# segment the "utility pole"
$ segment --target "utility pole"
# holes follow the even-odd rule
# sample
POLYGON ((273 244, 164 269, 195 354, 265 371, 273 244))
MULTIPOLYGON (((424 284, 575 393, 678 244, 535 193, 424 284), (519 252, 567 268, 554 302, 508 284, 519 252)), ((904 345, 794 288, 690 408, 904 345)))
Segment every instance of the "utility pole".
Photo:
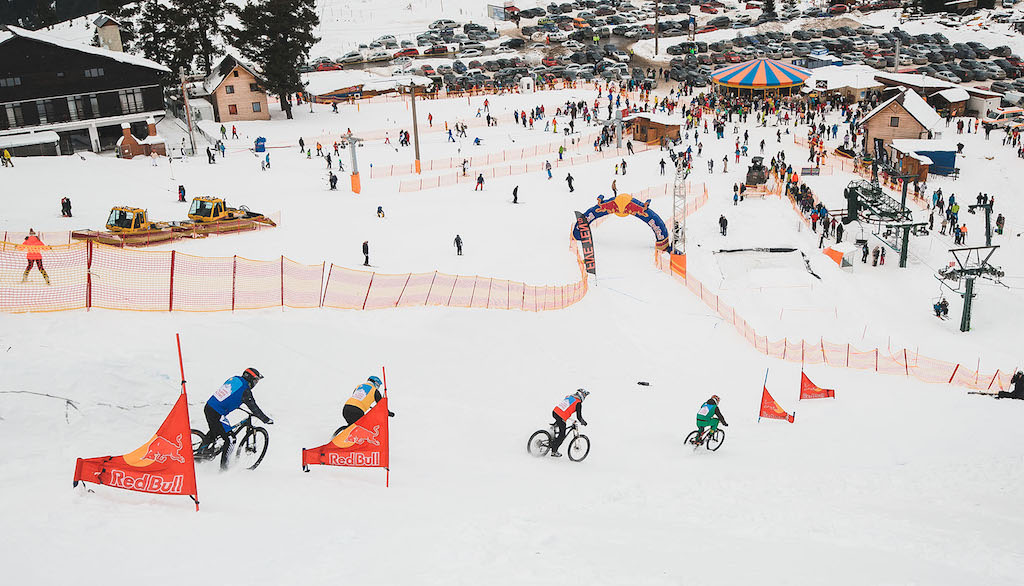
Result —
POLYGON ((412 117, 414 152, 415 160, 414 167, 417 174, 421 174, 421 169, 420 148, 418 134, 418 122, 416 110, 416 85, 415 81, 411 80, 408 86, 410 94, 412 117))
POLYGON ((191 113, 188 101, 188 93, 186 87, 186 79, 184 67, 179 67, 179 73, 181 84, 181 90, 183 101, 183 105, 186 116, 186 122, 191 144, 191 152, 194 157, 196 150, 196 146, 191 118, 191 113))
POLYGON ((654 47, 655 51, 655 55, 657 55, 659 51, 659 43, 660 31, 659 26, 660 4, 660 0, 655 0, 655 23, 654 38, 655 42, 654 47))
POLYGON ((359 176, 356 147, 363 142, 363 139, 356 137, 350 132, 340 137, 344 140, 348 142, 350 153, 351 166, 352 170, 351 177, 351 186, 353 193, 359 194, 361 191, 361 182, 359 176))
POLYGON ((893 73, 897 73, 899 68, 899 58, 900 54, 901 42, 898 37, 895 42, 895 59, 893 69, 893 73))

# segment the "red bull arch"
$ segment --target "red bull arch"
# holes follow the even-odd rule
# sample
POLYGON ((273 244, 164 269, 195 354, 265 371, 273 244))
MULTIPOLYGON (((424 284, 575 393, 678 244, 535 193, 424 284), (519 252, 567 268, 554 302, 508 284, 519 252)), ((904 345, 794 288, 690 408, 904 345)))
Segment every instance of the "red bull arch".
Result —
MULTIPOLYGON (((649 207, 651 199, 641 202, 625 192, 607 200, 602 194, 597 197, 597 204, 582 214, 590 224, 595 220, 610 214, 621 217, 632 216, 643 221, 652 229, 656 240, 655 245, 658 250, 670 250, 669 232, 663 220, 649 207)), ((582 240, 577 222, 573 229, 572 235, 575 240, 582 240)))

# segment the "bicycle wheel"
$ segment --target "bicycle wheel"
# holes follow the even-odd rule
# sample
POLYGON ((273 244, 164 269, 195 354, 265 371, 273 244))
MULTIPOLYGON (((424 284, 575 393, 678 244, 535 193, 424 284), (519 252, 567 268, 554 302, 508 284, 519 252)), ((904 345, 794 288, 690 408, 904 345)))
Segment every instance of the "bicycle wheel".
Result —
POLYGON ((199 457, 198 450, 199 448, 205 440, 205 433, 199 430, 195 429, 191 429, 192 447, 193 455, 197 458, 199 457))
POLYGON ((551 435, 546 430, 538 430, 531 435, 528 444, 528 453, 536 457, 546 456, 550 451, 550 445, 552 441, 551 435))
POLYGON ((238 444, 236 448, 235 459, 248 469, 253 470, 260 464, 267 451, 269 440, 269 436, 266 430, 260 427, 252 427, 238 444))
POLYGON ((570 442, 568 452, 568 456, 571 461, 579 462, 585 459, 589 453, 590 447, 590 442, 587 436, 581 434, 570 442))
POLYGON ((700 431, 694 430, 689 433, 686 437, 684 441, 686 446, 693 446, 695 450, 699 445, 697 442, 697 438, 700 431))
POLYGON ((203 461, 210 460, 218 456, 224 448, 225 443, 222 437, 215 438, 212 444, 202 445, 206 440, 206 434, 196 429, 191 429, 192 438, 193 456, 195 461, 203 461))
POLYGON ((724 442, 725 434, 724 430, 719 429, 711 434, 707 439, 706 444, 707 449, 711 451, 716 451, 724 442))

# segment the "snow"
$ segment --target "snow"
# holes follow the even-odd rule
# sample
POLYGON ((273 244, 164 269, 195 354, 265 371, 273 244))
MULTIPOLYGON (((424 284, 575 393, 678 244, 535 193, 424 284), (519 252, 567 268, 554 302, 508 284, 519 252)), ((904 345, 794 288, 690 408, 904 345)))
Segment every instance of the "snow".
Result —
MULTIPOLYGON (((171 72, 167 67, 149 59, 126 53, 93 46, 74 41, 69 41, 47 34, 36 31, 30 31, 8 24, 8 30, 17 36, 53 45, 67 49, 91 54, 115 60, 124 63, 148 68, 166 72, 171 72)), ((0 38, 0 44, 8 39, 0 38)))
POLYGON ((956 151, 956 146, 951 140, 935 139, 893 139, 890 144, 896 149, 902 152, 923 151, 933 152, 938 151, 956 151))
MULTIPOLYGON (((967 395, 962 388, 840 368, 807 366, 812 381, 838 391, 836 400, 797 401, 800 365, 764 358, 683 286, 652 267, 651 230, 632 218, 609 217, 594 228, 597 274, 584 301, 566 310, 540 313, 436 308, 360 312, 323 309, 198 314, 91 311, 0 316, 0 486, 5 576, 20 584, 80 582, 98 560, 117 560, 87 574, 86 582, 207 583, 318 584, 343 580, 356 584, 818 584, 1019 585, 1024 562, 1019 546, 1024 403, 967 395), (198 469, 200 513, 183 497, 158 497, 93 486, 94 494, 70 489, 74 458, 129 452, 151 436, 180 389, 174 334, 181 332, 193 427, 203 428, 202 402, 224 379, 254 365, 267 376, 254 393, 274 421, 268 455, 257 471, 198 469), (391 487, 380 470, 299 468, 300 449, 326 442, 350 390, 386 364, 392 422, 391 487), (585 407, 593 449, 585 463, 530 458, 523 449, 530 432, 547 425, 553 404, 580 386, 592 391, 585 407), (720 394, 730 427, 718 453, 694 452, 681 444, 698 406, 712 393, 720 394), (765 370, 768 389, 797 422, 756 421, 765 370)), ((183 220, 187 206, 176 202, 177 185, 262 212, 282 210, 283 224, 271 230, 187 241, 161 247, 198 255, 361 265, 360 242, 368 239, 379 272, 440 271, 561 285, 580 277, 566 242, 576 210, 587 209, 616 179, 621 194, 664 184, 657 149, 631 156, 628 175, 614 175, 615 158, 558 168, 553 180, 538 172, 489 180, 481 193, 465 185, 399 194, 400 176, 372 179, 366 169, 412 163, 411 149, 385 145, 382 136, 411 126, 404 100, 302 106, 288 122, 274 106, 271 121, 239 122, 225 158, 147 161, 91 155, 16 159, 16 167, 0 169, 0 230, 58 231, 102 226, 112 205, 139 205, 157 220, 183 220), (364 192, 326 191, 326 164, 298 153, 297 138, 329 144, 347 130, 374 137, 358 150, 364 192), (248 148, 259 134, 268 138, 274 168, 265 172, 248 148), (60 217, 59 197, 72 198, 75 218, 60 217), (456 232, 465 240, 465 257, 451 249, 456 232), (576 176, 575 193, 567 193, 563 173, 576 176), (520 206, 509 203, 518 185, 520 206)), ((704 150, 690 178, 694 195, 708 185, 709 203, 688 219, 689 269, 764 336, 850 343, 857 348, 902 349, 988 371, 1019 365, 1020 305, 1024 279, 1024 202, 1015 196, 1023 163, 999 135, 965 134, 960 179, 929 178, 929 186, 969 204, 978 190, 994 195, 1008 223, 993 260, 1007 271, 1006 287, 979 280, 971 332, 958 332, 961 297, 946 290, 951 320, 935 320, 930 307, 942 291, 932 275, 951 260, 947 235, 912 237, 909 268, 861 264, 841 269, 817 249, 818 241, 785 200, 753 197, 733 206, 731 186, 744 178, 747 160, 733 165, 733 126, 749 131, 752 150, 765 138, 768 158, 782 148, 796 165, 807 149, 792 142, 808 128, 729 124, 725 140, 701 133, 704 150), (806 254, 821 281, 808 274, 799 253, 713 253, 721 248, 792 246, 806 254), (717 217, 729 217, 729 236, 718 234, 717 217)), ((485 97, 417 102, 425 159, 493 153, 567 140, 561 135, 511 126, 510 111, 594 99, 594 88, 487 97, 500 126, 487 128, 475 115, 485 97), (443 123, 467 122, 471 133, 462 142, 448 143, 443 123)), ((407 15, 391 2, 344 4, 318 3, 343 15, 324 29, 369 35, 440 17, 439 5, 420 3, 407 15)), ((841 191, 854 177, 840 172, 805 179, 832 210, 846 205, 841 191)), ((972 246, 980 244, 983 216, 964 214, 972 246)), ((20 286, 21 265, 0 272, 0 289, 20 286)), ((672 199, 661 196, 650 204, 664 218, 671 217, 672 199)), ((877 238, 854 222, 843 240, 877 238)), ((453 15, 469 2, 444 5, 453 15)))
POLYGON ((969 100, 970 94, 963 88, 956 87, 937 92, 938 95, 944 98, 947 102, 954 103, 969 100))
POLYGON ((658 124, 669 126, 675 125, 678 126, 682 121, 679 116, 673 116, 663 113, 650 112, 646 113, 636 113, 623 117, 623 121, 627 121, 642 118, 658 124))

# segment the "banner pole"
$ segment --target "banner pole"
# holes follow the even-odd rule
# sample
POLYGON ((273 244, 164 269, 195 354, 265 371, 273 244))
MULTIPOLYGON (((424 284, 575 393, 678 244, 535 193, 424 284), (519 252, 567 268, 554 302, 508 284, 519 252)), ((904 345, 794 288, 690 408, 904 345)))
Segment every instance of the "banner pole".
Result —
MULTIPOLYGON (((185 397, 186 405, 186 418, 188 417, 187 410, 187 398, 186 383, 183 366, 183 361, 180 340, 180 333, 176 333, 176 342, 179 359, 179 367, 181 379, 181 395, 185 397)), ((195 509, 197 513, 199 509, 198 489, 195 495, 189 495, 195 503, 195 509)), ((193 458, 193 477, 195 477, 195 464, 193 458)))

